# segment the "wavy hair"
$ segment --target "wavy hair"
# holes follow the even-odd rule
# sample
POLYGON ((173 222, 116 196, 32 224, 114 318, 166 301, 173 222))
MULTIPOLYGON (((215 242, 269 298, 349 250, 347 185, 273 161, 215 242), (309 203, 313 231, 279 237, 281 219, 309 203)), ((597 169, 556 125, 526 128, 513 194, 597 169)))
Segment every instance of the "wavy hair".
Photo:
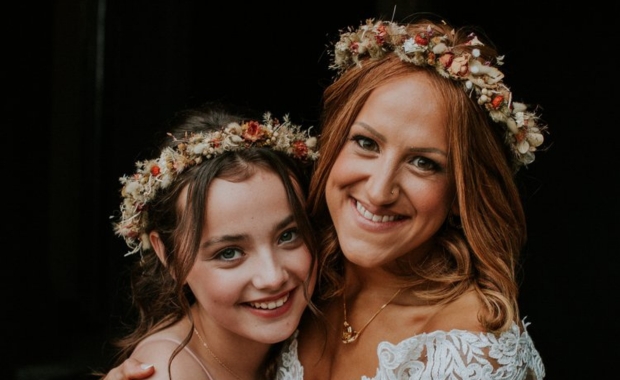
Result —
MULTIPOLYGON (((187 316, 194 325, 190 308, 195 302, 195 297, 186 283, 186 279, 196 259, 205 219, 208 189, 214 179, 221 178, 233 181, 242 181, 248 178, 260 168, 275 173, 283 183, 287 194, 287 199, 299 228, 299 232, 313 258, 311 266, 315 266, 317 247, 310 219, 305 211, 311 164, 302 162, 280 152, 267 148, 250 148, 239 151, 228 152, 205 161, 181 173, 171 185, 159 193, 148 206, 147 221, 147 231, 157 231, 165 246, 165 265, 150 248, 142 252, 140 260, 135 262, 131 272, 131 300, 134 307, 136 321, 128 334, 114 341, 114 345, 120 349, 115 358, 116 366, 121 364, 144 338, 170 326, 187 316), (185 188, 188 189, 184 208, 178 206, 178 201, 185 188)), ((217 129, 232 122, 241 122, 249 118, 231 113, 227 109, 209 104, 196 109, 180 112, 172 121, 172 134, 179 139, 187 133, 217 129)), ((265 380, 275 377, 277 361, 283 343, 272 345, 264 365, 265 380)), ((189 329, 188 334, 171 356, 168 371, 174 358, 191 340, 193 329, 189 329)), ((306 297, 309 301, 308 287, 312 268, 305 284, 306 297)), ((168 138, 162 147, 176 144, 175 140, 168 138)))
MULTIPOLYGON (((361 64, 345 71, 324 91, 321 135, 319 141, 322 156, 318 161, 311 182, 308 202, 310 213, 320 227, 319 280, 314 296, 319 302, 339 295, 343 291, 344 277, 344 259, 326 202, 325 191, 327 180, 336 159, 346 141, 351 126, 372 91, 385 83, 415 72, 424 72, 441 95, 447 116, 448 164, 450 176, 455 188, 460 220, 453 224, 448 219, 436 234, 436 248, 414 266, 404 263, 397 274, 421 297, 431 303, 447 303, 473 287, 483 302, 486 310, 478 316, 481 324, 491 331, 503 331, 519 318, 517 299, 518 287, 515 276, 517 261, 526 239, 525 217, 511 161, 511 153, 504 141, 504 128, 491 120, 487 111, 470 98, 459 83, 441 76, 433 67, 422 67, 401 61, 395 54, 388 54, 380 59, 362 59, 361 64)), ((408 25, 412 30, 425 30, 429 25, 456 40, 453 45, 465 42, 470 30, 460 29, 451 34, 451 26, 424 20, 408 25)), ((481 53, 496 55, 491 44, 487 42, 481 53)))

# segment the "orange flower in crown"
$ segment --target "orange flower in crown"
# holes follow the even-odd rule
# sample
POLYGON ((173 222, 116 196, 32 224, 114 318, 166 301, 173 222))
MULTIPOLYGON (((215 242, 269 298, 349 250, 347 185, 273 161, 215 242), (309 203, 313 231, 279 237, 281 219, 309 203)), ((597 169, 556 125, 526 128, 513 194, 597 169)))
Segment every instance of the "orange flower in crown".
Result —
POLYGON ((309 136, 309 130, 303 130, 289 121, 288 116, 283 117, 283 123, 266 112, 263 123, 251 120, 241 124, 231 123, 220 130, 201 133, 194 133, 185 137, 174 147, 165 147, 158 158, 136 162, 137 173, 119 178, 122 185, 121 195, 123 199, 120 207, 121 213, 120 220, 113 225, 116 234, 122 236, 131 250, 126 255, 133 254, 149 247, 149 240, 146 234, 146 216, 148 203, 153 200, 158 192, 166 188, 185 170, 202 162, 229 151, 237 151, 253 147, 268 147, 275 151, 279 151, 301 161, 316 160, 320 153, 316 150, 317 138, 309 136))
POLYGON ((450 46, 450 37, 429 26, 424 30, 410 34, 405 25, 389 21, 376 21, 369 19, 357 28, 349 28, 345 31, 341 31, 340 38, 333 46, 331 68, 341 74, 350 68, 361 64, 364 59, 380 59, 389 54, 396 54, 402 61, 416 65, 433 67, 444 77, 462 83, 463 89, 483 107, 488 111, 489 116, 492 120, 505 126, 506 141, 513 153, 516 168, 534 162, 534 153, 543 143, 547 126, 541 122, 539 115, 525 104, 512 101, 512 93, 503 82, 504 74, 497 68, 503 64, 503 56, 496 56, 492 62, 482 58, 479 47, 484 45, 473 32, 463 45, 450 46))

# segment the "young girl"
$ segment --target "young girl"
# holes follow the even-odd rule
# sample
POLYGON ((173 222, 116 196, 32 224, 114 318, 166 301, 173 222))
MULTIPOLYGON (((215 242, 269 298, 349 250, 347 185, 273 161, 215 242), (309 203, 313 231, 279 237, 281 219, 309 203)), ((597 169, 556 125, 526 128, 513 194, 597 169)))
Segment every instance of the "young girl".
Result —
POLYGON ((121 215, 115 225, 115 232, 124 238, 133 254, 139 256, 132 278, 132 297, 139 313, 136 329, 120 341, 119 362, 131 358, 154 364, 156 370, 155 379, 273 379, 281 345, 295 330, 314 287, 313 252, 316 252, 310 222, 304 210, 310 162, 318 156, 313 138, 285 118, 282 122, 266 114, 262 123, 229 113, 215 105, 182 112, 172 125, 172 133, 158 158, 137 163, 136 173, 120 178, 123 185, 121 215))

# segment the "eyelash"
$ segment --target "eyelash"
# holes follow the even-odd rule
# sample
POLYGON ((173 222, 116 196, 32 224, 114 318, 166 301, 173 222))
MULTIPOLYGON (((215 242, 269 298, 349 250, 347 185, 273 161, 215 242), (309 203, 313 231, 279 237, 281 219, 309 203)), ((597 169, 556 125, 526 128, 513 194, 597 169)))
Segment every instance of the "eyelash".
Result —
MULTIPOLYGON (((225 247, 217 252, 213 257, 218 260, 220 260, 228 262, 232 262, 240 259, 240 257, 236 257, 238 252, 243 257, 244 253, 242 249, 238 247, 225 247), (233 252, 233 258, 227 258, 224 256, 233 252)), ((278 240, 278 244, 291 244, 299 241, 300 235, 298 230, 296 227, 285 230, 280 236, 278 240), (293 235, 289 239, 285 241, 283 240, 285 235, 293 235)))
POLYGON ((298 226, 294 226, 286 230, 280 235, 279 242, 283 247, 283 249, 296 249, 300 246, 306 244, 299 230, 298 226), (288 240, 283 240, 285 235, 288 236, 288 240))
MULTIPOLYGON (((417 169, 426 172, 437 172, 442 170, 442 166, 435 161, 427 157, 421 156, 416 156, 411 158, 412 159, 407 162, 417 169)), ((354 135, 349 139, 356 144, 357 147, 365 151, 378 152, 378 144, 372 139, 362 135, 354 135), (366 144, 370 143, 374 148, 369 148, 364 146, 365 142, 366 144)))
POLYGON ((225 255, 231 252, 235 253, 238 252, 242 255, 243 255, 243 251, 237 247, 227 247, 215 253, 214 258, 215 258, 219 260, 230 262, 237 260, 239 260, 239 258, 226 258, 225 255))

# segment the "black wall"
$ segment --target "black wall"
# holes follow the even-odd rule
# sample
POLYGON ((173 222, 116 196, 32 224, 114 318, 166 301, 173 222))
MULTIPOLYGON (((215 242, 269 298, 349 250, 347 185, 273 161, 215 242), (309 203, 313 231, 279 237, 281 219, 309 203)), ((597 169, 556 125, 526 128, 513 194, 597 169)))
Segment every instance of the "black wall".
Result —
POLYGON ((316 126, 321 92, 331 75, 326 68, 325 46, 339 29, 371 17, 390 16, 396 3, 396 21, 414 11, 436 11, 457 24, 478 24, 486 30, 506 56, 506 81, 519 99, 540 104, 550 127, 552 146, 522 175, 531 236, 523 257, 521 308, 532 324, 529 329, 547 367, 548 379, 602 378, 612 358, 612 346, 620 336, 613 311, 618 306, 615 268, 618 264, 619 163, 614 56, 616 30, 604 19, 614 11, 592 1, 568 8, 563 2, 525 1, 501 5, 496 2, 398 1, 228 2, 214 5, 212 1, 167 1, 74 0, 15 5, 5 13, 3 55, 4 110, 2 176, 3 199, 8 206, 0 232, 0 245, 4 263, 1 270, 4 313, 1 334, 5 347, 1 379, 79 379, 89 370, 105 368, 109 359, 106 342, 126 310, 123 274, 126 264, 124 243, 112 233, 109 217, 118 208, 118 177, 133 170, 133 162, 147 154, 162 123, 178 109, 206 100, 224 100, 272 111, 276 115, 290 114, 294 122, 316 126))

